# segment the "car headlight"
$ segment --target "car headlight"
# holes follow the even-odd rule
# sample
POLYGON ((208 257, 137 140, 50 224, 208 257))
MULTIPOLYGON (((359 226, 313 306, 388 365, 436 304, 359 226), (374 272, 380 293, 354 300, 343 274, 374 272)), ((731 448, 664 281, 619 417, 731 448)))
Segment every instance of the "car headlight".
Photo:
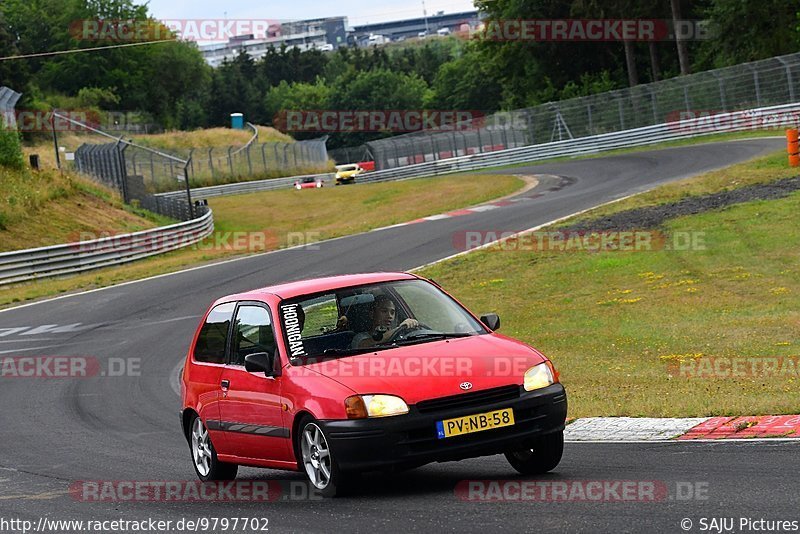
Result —
POLYGON ((525 390, 530 391, 543 388, 555 383, 556 379, 550 362, 544 362, 529 369, 525 372, 523 384, 525 390))
POLYGON ((402 398, 396 396, 379 394, 375 395, 352 396, 345 400, 345 404, 347 416, 351 419, 357 419, 371 417, 382 417, 406 414, 409 410, 408 406, 402 398))

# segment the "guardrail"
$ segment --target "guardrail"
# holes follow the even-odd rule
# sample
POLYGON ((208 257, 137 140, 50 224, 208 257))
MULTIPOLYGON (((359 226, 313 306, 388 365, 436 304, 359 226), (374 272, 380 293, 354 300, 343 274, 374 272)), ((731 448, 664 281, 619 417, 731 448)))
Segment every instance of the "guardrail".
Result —
MULTIPOLYGON (((193 198, 198 199, 202 199, 226 195, 241 194, 291 188, 295 182, 300 181, 305 178, 309 178, 320 179, 326 183, 332 182, 334 173, 317 174, 305 175, 241 182, 196 188, 191 189, 193 198)), ((160 193, 154 196, 168 198, 177 198, 183 195, 181 192, 167 192, 160 193)))
POLYGON ((607 151, 730 132, 754 130, 783 126, 788 122, 800 123, 800 102, 785 105, 735 112, 717 114, 710 117, 694 118, 624 131, 523 147, 487 153, 463 156, 368 173, 359 177, 358 182, 364 183, 432 176, 537 161, 554 158, 587 155, 607 151))
MULTIPOLYGON (((693 118, 618 132, 477 154, 456 157, 362 174, 357 179, 357 183, 369 183, 426 177, 537 161, 561 157, 579 156, 626 148, 699 137, 726 132, 746 131, 769 128, 771 123, 782 126, 789 120, 800 126, 800 102, 789 104, 742 111, 716 114, 711 117, 693 118), (710 121, 717 126, 709 126, 710 121)), ((194 199, 288 188, 297 181, 310 176, 331 179, 332 174, 298 176, 228 184, 192 189, 194 199)), ((177 196, 181 193, 162 193, 161 196, 177 196)))
POLYGON ((236 150, 230 153, 231 155, 235 155, 244 150, 248 149, 253 143, 257 141, 259 133, 257 127, 251 123, 247 121, 246 125, 252 129, 254 133, 248 142, 243 146, 236 150))
POLYGON ((188 246, 196 243, 213 232, 213 215, 210 209, 196 219, 167 226, 122 235, 39 248, 0 253, 0 285, 8 284, 41 278, 78 273, 94 269, 121 264, 188 246))

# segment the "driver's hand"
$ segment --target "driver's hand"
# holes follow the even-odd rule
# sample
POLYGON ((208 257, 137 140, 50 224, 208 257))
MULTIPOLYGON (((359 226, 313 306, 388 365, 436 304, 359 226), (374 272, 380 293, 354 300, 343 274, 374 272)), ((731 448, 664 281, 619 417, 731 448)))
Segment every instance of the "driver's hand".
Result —
POLYGON ((406 328, 411 329, 415 328, 419 326, 419 322, 415 319, 409 318, 405 320, 398 326, 406 328))

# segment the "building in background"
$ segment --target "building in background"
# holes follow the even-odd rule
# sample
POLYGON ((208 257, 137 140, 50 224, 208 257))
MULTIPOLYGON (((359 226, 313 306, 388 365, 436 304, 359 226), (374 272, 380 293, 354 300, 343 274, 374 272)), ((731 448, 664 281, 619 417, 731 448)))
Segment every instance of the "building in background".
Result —
POLYGON ((347 17, 333 17, 320 19, 286 22, 271 26, 265 38, 256 38, 252 35, 244 35, 231 38, 228 42, 203 45, 199 47, 206 61, 213 67, 217 67, 225 60, 232 60, 242 51, 246 51, 255 61, 265 55, 270 47, 278 49, 283 46, 296 47, 302 50, 316 49, 326 51, 332 51, 344 45, 365 47, 376 46, 412 38, 424 38, 434 36, 442 36, 475 30, 481 23, 478 10, 448 14, 439 12, 431 16, 404 20, 378 23, 349 27, 347 17))
POLYGON ((244 50, 254 59, 258 59, 265 55, 271 46, 279 50, 282 46, 295 47, 304 50, 316 49, 330 51, 346 44, 348 23, 347 17, 331 17, 322 19, 285 22, 271 26, 266 37, 255 38, 252 34, 239 36, 232 38, 227 42, 202 45, 199 48, 206 62, 213 67, 217 67, 225 60, 231 60, 244 50))
POLYGON ((446 14, 440 12, 426 17, 354 26, 348 36, 348 41, 350 45, 369 46, 377 40, 376 36, 380 36, 389 41, 400 41, 411 38, 418 38, 434 36, 444 36, 453 33, 475 30, 480 24, 479 11, 470 11, 458 13, 446 14), (371 37, 373 42, 369 42, 371 37))

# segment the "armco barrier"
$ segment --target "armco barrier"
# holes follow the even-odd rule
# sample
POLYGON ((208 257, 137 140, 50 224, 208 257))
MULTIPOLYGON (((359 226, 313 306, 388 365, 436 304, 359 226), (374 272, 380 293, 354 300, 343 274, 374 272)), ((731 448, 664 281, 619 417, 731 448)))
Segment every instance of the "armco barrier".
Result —
MULTIPOLYGON (((536 161, 554 158, 587 155, 613 150, 699 137, 721 133, 765 129, 771 126, 782 127, 793 120, 795 125, 800 124, 800 102, 789 104, 735 112, 717 114, 712 117, 693 118, 618 132, 522 147, 486 153, 462 156, 361 174, 357 179, 357 183, 368 183, 426 177, 536 161)), ((229 184, 193 189, 192 196, 198 199, 226 195, 287 188, 303 176, 291 177, 229 184)), ((167 193, 162 196, 173 196, 181 193, 167 193)), ((329 179, 330 175, 315 175, 329 179)))
POLYGON ((569 157, 593 154, 607 151, 699 137, 728 132, 768 129, 772 126, 784 128, 789 122, 800 123, 800 103, 713 115, 709 117, 694 118, 624 131, 588 137, 529 146, 494 152, 459 157, 406 166, 362 175, 359 179, 359 183, 406 179, 482 169, 492 167, 517 164, 561 157, 569 157), (713 121, 716 126, 708 124, 713 121))
POLYGON ((196 219, 168 226, 94 240, 23 250, 0 253, 0 285, 80 272, 129 262, 191 245, 199 241, 214 231, 212 210, 207 210, 196 219))
MULTIPOLYGON (((196 199, 204 199, 219 196, 239 194, 291 188, 295 182, 310 177, 321 180, 328 185, 333 185, 334 173, 326 173, 322 174, 304 175, 288 177, 241 182, 196 188, 192 188, 192 197, 196 199)), ((177 198, 181 196, 182 192, 168 192, 155 195, 156 197, 169 198, 177 198)))

